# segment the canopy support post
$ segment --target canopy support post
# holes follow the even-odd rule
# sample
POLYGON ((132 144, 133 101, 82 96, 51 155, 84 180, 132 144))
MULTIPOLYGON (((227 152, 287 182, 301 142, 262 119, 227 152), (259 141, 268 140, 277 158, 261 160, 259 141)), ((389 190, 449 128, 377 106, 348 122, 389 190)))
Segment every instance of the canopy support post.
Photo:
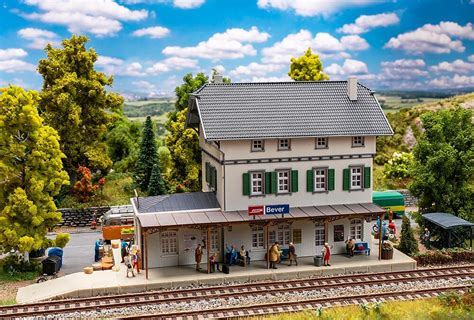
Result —
POLYGON ((209 226, 207 226, 206 235, 206 240, 207 258, 207 272, 208 274, 211 273, 210 256, 210 245, 211 247, 210 240, 210 235, 211 231, 209 226))
POLYGON ((380 221, 379 232, 379 251, 378 260, 381 260, 382 253, 382 249, 383 231, 383 220, 385 213, 384 213, 379 216, 380 221))
POLYGON ((269 223, 265 224, 265 229, 266 247, 266 257, 267 269, 271 268, 270 267, 269 254, 270 254, 269 249, 269 223))
POLYGON ((146 270, 145 269, 146 276, 147 281, 148 279, 149 268, 148 259, 148 252, 147 235, 147 231, 145 228, 144 237, 145 257, 145 262, 146 270))

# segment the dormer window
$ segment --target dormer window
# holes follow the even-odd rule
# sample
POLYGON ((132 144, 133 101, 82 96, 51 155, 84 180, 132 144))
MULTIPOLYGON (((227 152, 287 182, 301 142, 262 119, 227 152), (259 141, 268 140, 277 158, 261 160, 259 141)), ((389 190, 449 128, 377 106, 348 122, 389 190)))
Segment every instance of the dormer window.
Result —
POLYGON ((290 150, 290 139, 279 139, 278 142, 278 149, 279 151, 290 150))
POLYGON ((328 148, 328 138, 326 137, 317 137, 316 140, 316 149, 324 149, 328 148))
POLYGON ((364 147, 364 137, 362 136, 356 136, 352 137, 352 147, 364 147))
POLYGON ((264 151, 264 140, 252 140, 251 143, 251 151, 254 152, 264 151))

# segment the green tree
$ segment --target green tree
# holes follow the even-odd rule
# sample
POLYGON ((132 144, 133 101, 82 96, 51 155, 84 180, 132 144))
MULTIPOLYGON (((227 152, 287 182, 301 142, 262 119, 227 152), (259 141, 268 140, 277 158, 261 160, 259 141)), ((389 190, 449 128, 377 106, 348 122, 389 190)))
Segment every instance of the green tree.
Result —
POLYGON ((384 164, 384 178, 391 181, 395 185, 399 187, 404 187, 407 183, 411 177, 411 172, 413 164, 413 154, 408 152, 394 152, 391 158, 388 162, 384 164))
POLYGON ((141 129, 141 125, 137 122, 130 121, 125 118, 120 118, 119 120, 115 121, 106 134, 106 144, 107 142, 109 156, 113 162, 113 170, 120 172, 125 172, 132 171, 138 158, 138 149, 140 141, 141 129))
POLYGON ((44 247, 51 242, 46 239, 47 230, 61 221, 61 215, 58 211, 52 198, 58 194, 62 186, 68 184, 68 175, 63 169, 62 159, 65 157, 60 148, 58 133, 51 127, 43 124, 43 119, 39 116, 37 107, 39 96, 37 92, 24 90, 21 88, 11 86, 0 90, 0 252, 7 252, 13 249, 22 252, 27 252, 44 247))
POLYGON ((140 147, 138 159, 135 169, 134 178, 135 182, 143 192, 149 189, 148 188, 154 165, 157 163, 157 148, 154 131, 153 130, 153 124, 150 116, 148 116, 145 121, 140 147))
POLYGON ((418 243, 414 236, 413 231, 411 227, 409 218, 405 215, 402 220, 400 245, 399 243, 398 249, 402 252, 408 255, 413 255, 417 253, 418 253, 418 243))
POLYGON ((108 127, 116 118, 115 112, 120 112, 124 100, 120 95, 107 91, 106 87, 112 86, 113 78, 95 70, 94 65, 98 57, 93 49, 86 50, 86 44, 88 40, 85 36, 73 36, 69 39, 62 40, 62 48, 54 48, 48 44, 45 49, 48 58, 40 60, 38 70, 44 80, 41 94, 40 107, 41 116, 45 118, 45 123, 51 126, 57 130, 61 139, 61 149, 66 156, 64 160, 65 168, 71 176, 75 178, 75 171, 79 165, 87 166, 93 170, 107 170, 112 166, 112 162, 107 153, 107 146, 103 140, 108 127))
POLYGON ((310 81, 329 80, 329 76, 323 73, 323 67, 319 55, 312 53, 311 48, 308 48, 306 52, 301 56, 297 58, 291 58, 291 62, 290 69, 288 73, 291 78, 296 81, 310 81))
POLYGON ((160 166, 158 163, 155 163, 153 167, 153 168, 148 187, 148 194, 149 196, 153 196, 162 195, 166 193, 164 182, 162 178, 162 176, 160 166))
POLYGON ((473 114, 471 110, 467 110, 460 107, 454 109, 449 109, 436 112, 429 112, 422 115, 422 120, 424 131, 414 149, 414 168, 412 173, 413 181, 409 187, 410 192, 418 198, 418 205, 421 213, 434 212, 448 212, 473 222, 474 202, 474 125, 472 121, 473 114))

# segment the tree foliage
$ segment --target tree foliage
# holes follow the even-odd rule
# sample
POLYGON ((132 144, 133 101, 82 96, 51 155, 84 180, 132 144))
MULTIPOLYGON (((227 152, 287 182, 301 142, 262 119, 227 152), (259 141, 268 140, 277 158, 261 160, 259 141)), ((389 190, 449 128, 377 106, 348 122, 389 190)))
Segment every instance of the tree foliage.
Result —
POLYGON ((408 152, 394 152, 391 159, 384 165, 384 175, 385 179, 391 179, 395 181, 402 181, 407 179, 411 177, 410 173, 413 162, 413 154, 408 152))
POLYGON ((90 201, 92 197, 96 194, 97 189, 99 188, 99 184, 93 184, 92 179, 92 175, 90 169, 84 166, 79 166, 77 170, 78 180, 74 185, 73 190, 75 195, 80 202, 85 203, 90 201))
POLYGON ((120 118, 119 120, 115 121, 106 134, 106 141, 108 148, 108 152, 109 156, 113 162, 113 170, 120 172, 125 172, 132 171, 138 158, 138 147, 140 142, 141 128, 139 123, 130 121, 125 118, 120 118))
POLYGON ((135 167, 134 178, 135 182, 139 187, 143 191, 147 191, 149 186, 150 180, 152 174, 153 168, 157 162, 158 153, 157 152, 157 148, 154 131, 153 130, 153 123, 150 116, 148 116, 145 121, 142 136, 139 153, 138 160, 135 167))
POLYGON ((411 227, 409 218, 405 215, 402 220, 400 245, 399 243, 398 249, 402 252, 408 255, 412 255, 418 253, 418 243, 414 236, 413 231, 411 227))
POLYGON ((425 113, 422 117, 424 131, 414 149, 414 160, 413 181, 409 188, 410 192, 418 198, 419 209, 422 213, 433 212, 448 212, 466 219, 473 221, 474 201, 474 125, 472 121, 473 111, 457 107, 458 108, 425 113))
POLYGON ((160 167, 161 166, 157 163, 154 164, 148 188, 148 194, 149 196, 153 196, 162 195, 166 193, 166 190, 164 182, 162 176, 160 167))
POLYGON ((63 169, 62 159, 65 155, 61 152, 58 133, 49 126, 43 124, 43 120, 38 113, 37 106, 39 97, 38 93, 13 86, 1 89, 0 102, 0 252, 7 252, 12 249, 26 252, 43 247, 48 242, 46 238, 47 230, 61 221, 61 214, 57 212, 53 199, 59 192, 62 186, 68 184, 68 175, 63 169))
POLYGON ((95 170, 105 170, 111 167, 112 162, 108 155, 106 145, 103 140, 108 127, 113 121, 115 117, 114 112, 119 112, 123 103, 123 98, 118 94, 107 92, 106 87, 112 85, 114 79, 94 70, 94 64, 98 57, 94 49, 86 50, 87 37, 74 35, 69 39, 62 40, 62 48, 54 48, 48 44, 46 48, 47 58, 40 60, 38 70, 44 80, 41 94, 40 109, 46 123, 57 130, 61 139, 61 149, 68 158, 64 159, 65 169, 73 176, 78 166, 83 165, 95 170))
POLYGON ((310 81, 329 80, 329 76, 323 73, 323 68, 322 63, 318 55, 312 52, 311 48, 308 48, 306 52, 301 56, 297 58, 291 58, 291 62, 290 69, 288 74, 293 80, 298 81, 310 81))

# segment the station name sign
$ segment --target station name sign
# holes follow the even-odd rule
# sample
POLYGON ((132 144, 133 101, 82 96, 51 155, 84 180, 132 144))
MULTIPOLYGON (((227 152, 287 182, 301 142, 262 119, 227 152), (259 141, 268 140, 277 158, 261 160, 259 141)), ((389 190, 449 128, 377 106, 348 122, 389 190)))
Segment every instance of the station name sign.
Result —
POLYGON ((262 206, 264 205, 258 206, 249 206, 248 209, 248 214, 250 215, 254 215, 277 214, 289 214, 290 210, 289 209, 289 204, 280 204, 278 205, 270 205, 262 206))

